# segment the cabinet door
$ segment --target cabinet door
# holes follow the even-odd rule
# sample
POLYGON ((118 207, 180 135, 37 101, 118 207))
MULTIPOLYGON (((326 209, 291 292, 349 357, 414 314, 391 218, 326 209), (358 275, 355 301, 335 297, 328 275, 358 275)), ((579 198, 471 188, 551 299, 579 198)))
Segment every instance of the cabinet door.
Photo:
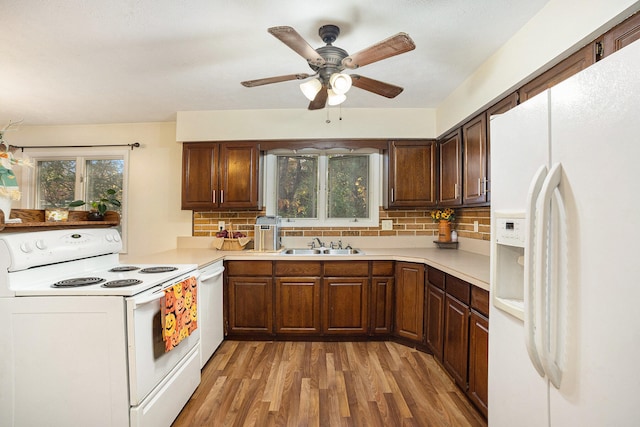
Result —
POLYGON ((187 210, 196 210, 211 209, 217 207, 216 193, 218 185, 217 180, 218 149, 217 144, 209 143, 185 143, 183 146, 183 165, 182 188, 182 209, 187 210))
POLYGON ((489 322, 487 318, 472 309, 470 317, 469 365, 469 385, 468 396, 473 401, 483 414, 487 418, 488 392, 488 351, 489 329, 489 322))
POLYGON ((346 278, 325 278, 323 282, 324 303, 323 318, 323 332, 330 335, 366 335, 367 331, 368 307, 368 278, 359 278, 350 277, 346 278))
POLYGON ((284 277, 280 278, 276 278, 276 294, 275 311, 276 333, 281 334, 308 335, 317 335, 321 333, 320 322, 320 279, 316 277, 284 277))
POLYGON ((272 302, 273 296, 272 277, 228 277, 228 330, 229 334, 271 334, 273 331, 273 307, 272 302))
POLYGON ((445 333, 443 359, 443 363, 445 367, 463 391, 467 391, 468 355, 469 307, 451 296, 447 294, 445 297, 445 333))
POLYGON ((436 145, 435 141, 426 141, 392 141, 389 146, 388 183, 388 207, 393 208, 416 207, 423 207, 436 206, 436 145))
POLYGON ((394 280, 393 277, 373 277, 371 283, 370 302, 370 312, 371 316, 370 321, 371 326, 370 331, 370 335, 387 335, 391 333, 392 329, 392 314, 393 300, 392 302, 394 280))
POLYGON ((457 206, 462 204, 462 191, 461 187, 462 177, 462 167, 461 140, 460 131, 456 131, 443 139, 439 144, 439 205, 444 206, 457 206))
POLYGON ((595 49, 593 45, 589 44, 580 50, 564 60, 552 68, 526 84, 519 90, 520 102, 523 102, 547 89, 552 87, 582 70, 595 63, 595 49))
POLYGON ((402 262, 397 264, 396 275, 396 296, 395 319, 395 332, 398 336, 409 339, 415 342, 422 342, 424 334, 425 276, 424 264, 406 263, 402 262))
POLYGON ((219 191, 219 206, 222 208, 250 208, 257 209, 259 204, 258 199, 258 171, 259 151, 256 143, 224 143, 220 144, 219 191))
POLYGON ((636 14, 627 19, 603 35, 603 56, 605 57, 639 39, 640 39, 640 13, 636 13, 636 14))
POLYGON ((487 192, 486 201, 489 202, 491 201, 491 134, 490 128, 491 124, 491 115, 501 114, 516 106, 518 102, 518 93, 514 92, 488 109, 486 114, 487 120, 487 145, 486 149, 487 161, 487 192))
POLYGON ((445 297, 445 291, 430 283, 427 288, 426 319, 426 323, 425 327, 426 331, 426 343, 433 353, 434 357, 441 361, 443 360, 444 340, 444 319, 445 297))
POLYGON ((487 183, 488 179, 487 172, 487 136, 486 115, 483 113, 463 125, 462 135, 463 171, 463 204, 475 204, 486 203, 487 199, 487 183))

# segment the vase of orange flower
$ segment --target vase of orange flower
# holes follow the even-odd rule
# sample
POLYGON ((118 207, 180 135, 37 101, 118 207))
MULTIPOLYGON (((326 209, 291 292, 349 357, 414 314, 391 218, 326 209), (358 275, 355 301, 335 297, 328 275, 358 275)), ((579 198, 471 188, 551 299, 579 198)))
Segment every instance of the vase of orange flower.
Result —
POLYGON ((447 208, 443 210, 435 210, 431 212, 431 216, 433 220, 438 222, 438 242, 451 242, 451 229, 452 223, 455 219, 455 212, 452 208, 447 208))

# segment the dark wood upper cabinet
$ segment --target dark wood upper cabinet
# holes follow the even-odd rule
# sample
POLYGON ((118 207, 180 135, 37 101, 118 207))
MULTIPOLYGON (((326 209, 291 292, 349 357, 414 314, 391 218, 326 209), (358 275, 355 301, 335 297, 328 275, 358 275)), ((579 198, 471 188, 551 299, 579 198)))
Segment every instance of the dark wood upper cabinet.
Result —
POLYGON ((393 141, 389 142, 387 181, 387 201, 384 205, 389 208, 424 207, 431 207, 436 205, 436 142, 432 140, 423 140, 419 141, 393 141))
POLYGON ((523 86, 519 91, 520 103, 536 95, 585 69, 595 63, 595 44, 589 44, 550 69, 523 86))
POLYGON ((259 209, 259 183, 258 179, 259 147, 255 142, 241 143, 228 142, 230 143, 183 143, 182 210, 252 209, 259 209))
POLYGON ((461 130, 459 129, 448 135, 439 142, 439 166, 438 170, 439 178, 439 200, 438 205, 443 206, 458 206, 462 204, 462 159, 461 130))
POLYGON ((488 161, 487 144, 487 125, 486 114, 483 113, 463 125, 462 130, 463 176, 462 186, 463 190, 463 205, 487 203, 488 185, 488 180, 487 165, 488 161))
POLYGON ((605 57, 614 52, 628 45, 634 41, 640 39, 640 13, 636 13, 636 14, 627 19, 606 33, 604 35, 602 39, 602 57, 605 57))

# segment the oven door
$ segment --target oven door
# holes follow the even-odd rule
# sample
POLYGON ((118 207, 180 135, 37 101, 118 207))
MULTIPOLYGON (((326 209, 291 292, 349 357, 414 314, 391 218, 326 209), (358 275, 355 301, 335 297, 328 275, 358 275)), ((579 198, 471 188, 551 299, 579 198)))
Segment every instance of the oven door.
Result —
POLYGON ((165 351, 165 345, 162 335, 161 312, 161 305, 164 301, 164 290, 190 277, 198 277, 197 271, 179 277, 161 286, 156 287, 127 299, 127 321, 130 399, 131 406, 137 406, 175 369, 193 348, 199 344, 201 330, 197 329, 170 351, 165 351))

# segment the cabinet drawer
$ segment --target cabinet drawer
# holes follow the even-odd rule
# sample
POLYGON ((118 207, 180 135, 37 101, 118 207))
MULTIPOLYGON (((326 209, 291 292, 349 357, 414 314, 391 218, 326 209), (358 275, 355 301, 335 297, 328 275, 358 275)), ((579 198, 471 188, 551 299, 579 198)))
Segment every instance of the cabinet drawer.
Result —
POLYGON ((376 261, 372 263, 372 276, 394 276, 394 261, 376 261))
POLYGON ((471 307, 480 313, 486 316, 489 316, 489 292, 475 286, 471 286, 471 307))
POLYGON ((468 306, 470 303, 470 290, 471 286, 469 283, 450 275, 446 275, 446 293, 454 297, 468 306))
POLYGON ((333 262, 324 262, 324 276, 349 277, 368 277, 368 261, 333 261, 333 262))
POLYGON ((427 267, 428 273, 428 282, 441 289, 445 290, 445 273, 432 267, 427 267))
POLYGON ((272 276, 272 261, 230 261, 226 263, 226 272, 228 276, 272 276))
POLYGON ((277 261, 275 264, 275 276, 321 276, 321 263, 313 261, 277 261))

